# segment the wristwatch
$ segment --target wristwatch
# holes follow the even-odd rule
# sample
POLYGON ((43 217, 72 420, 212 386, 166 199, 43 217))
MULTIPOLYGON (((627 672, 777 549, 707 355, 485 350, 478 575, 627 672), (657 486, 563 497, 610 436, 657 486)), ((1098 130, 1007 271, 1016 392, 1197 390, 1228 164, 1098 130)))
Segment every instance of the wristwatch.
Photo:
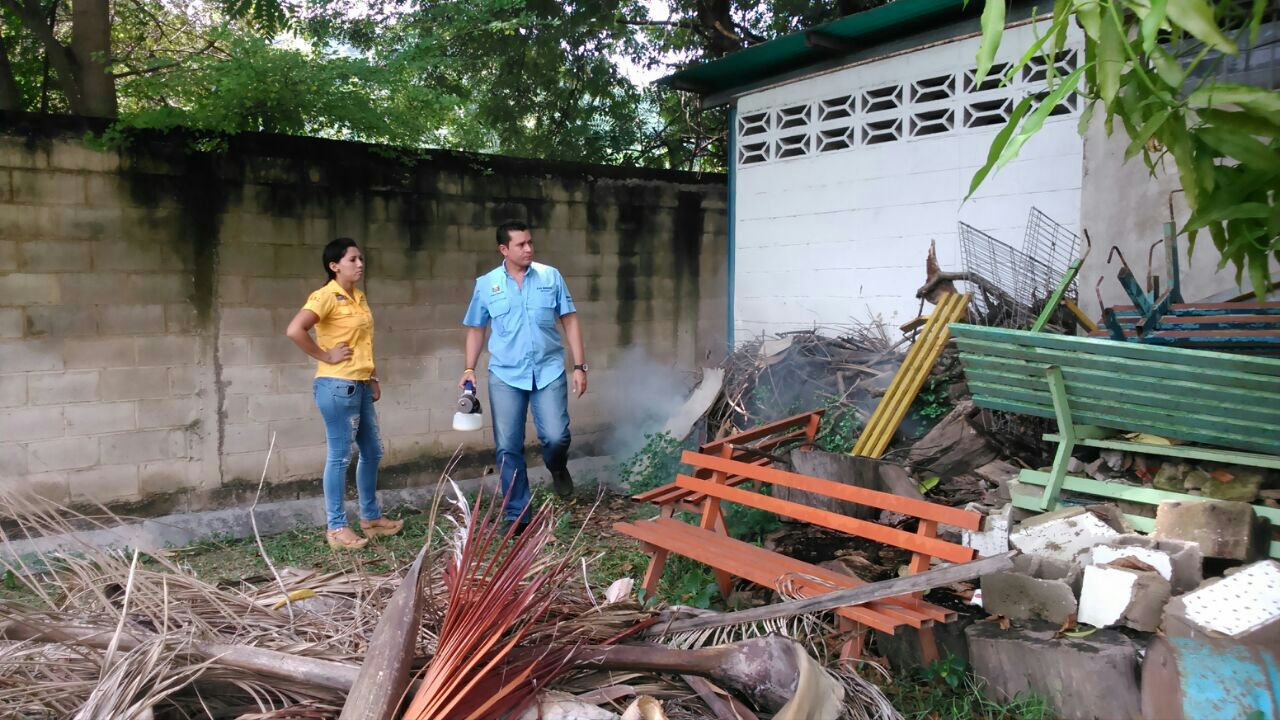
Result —
POLYGON ((588 363, 583 363, 581 364, 575 364, 573 367, 574 370, 580 370, 584 372, 584 373, 588 372, 588 363))

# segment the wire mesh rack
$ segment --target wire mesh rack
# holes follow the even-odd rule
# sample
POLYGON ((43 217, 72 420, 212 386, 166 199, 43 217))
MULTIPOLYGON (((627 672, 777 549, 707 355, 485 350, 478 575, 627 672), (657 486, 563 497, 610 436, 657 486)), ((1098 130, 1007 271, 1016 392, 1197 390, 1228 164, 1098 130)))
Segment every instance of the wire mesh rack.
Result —
MULTIPOLYGON (((972 295, 971 306, 974 321, 985 325, 1016 328, 1028 328, 1065 275, 1071 262, 1078 257, 1080 238, 1036 208, 1031 208, 1022 249, 1015 248, 968 224, 958 223, 963 269, 971 279, 965 283, 972 295)), ((1066 295, 1072 298, 1078 297, 1074 282, 1066 295)))

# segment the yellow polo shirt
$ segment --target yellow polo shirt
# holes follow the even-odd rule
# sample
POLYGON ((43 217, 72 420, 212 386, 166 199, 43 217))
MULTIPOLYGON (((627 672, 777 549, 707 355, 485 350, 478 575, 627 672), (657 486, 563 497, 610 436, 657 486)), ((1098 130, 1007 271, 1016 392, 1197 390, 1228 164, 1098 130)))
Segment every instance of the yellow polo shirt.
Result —
POLYGON ((350 295, 336 282, 331 280, 328 284, 310 295, 302 309, 313 311, 319 317, 315 327, 317 343, 323 350, 329 350, 343 343, 352 348, 353 354, 345 362, 335 364, 318 361, 316 377, 333 377, 352 380, 368 380, 375 368, 373 352, 373 319, 364 293, 356 287, 350 295))

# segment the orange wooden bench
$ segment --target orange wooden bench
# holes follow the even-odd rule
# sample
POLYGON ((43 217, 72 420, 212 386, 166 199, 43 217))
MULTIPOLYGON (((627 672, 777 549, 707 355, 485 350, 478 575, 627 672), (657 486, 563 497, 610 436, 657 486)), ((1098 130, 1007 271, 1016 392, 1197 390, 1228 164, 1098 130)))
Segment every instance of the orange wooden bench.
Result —
MULTIPOLYGON (((750 465, 764 467, 772 465, 770 455, 786 444, 798 442, 801 449, 811 449, 825 409, 821 408, 750 429, 700 446, 699 453, 745 462, 750 465)), ((707 497, 699 492, 680 487, 676 481, 632 496, 633 501, 643 503, 648 502, 660 505, 662 517, 670 517, 677 510, 700 513, 707 497)), ((739 475, 730 475, 723 484, 735 486, 751 478, 739 475)), ((711 479, 713 471, 703 468, 696 468, 692 476, 703 479, 711 479)))
MULTIPOLYGON (((775 590, 786 584, 794 594, 806 597, 865 584, 862 580, 790 558, 732 538, 725 532, 720 503, 731 502, 911 551, 910 574, 926 571, 933 557, 956 564, 974 560, 975 550, 937 538, 939 523, 977 531, 983 518, 977 513, 706 454, 685 451, 682 462, 711 474, 709 480, 678 474, 675 486, 706 497, 698 527, 669 517, 614 524, 614 530, 640 540, 652 557, 642 583, 646 593, 655 594, 668 554, 676 553, 713 567, 723 595, 728 596, 732 577, 739 577, 775 590), (779 499, 727 484, 733 477, 801 490, 918 518, 918 529, 914 533, 779 499)), ((932 623, 953 620, 954 612, 924 601, 920 593, 840 609, 836 611, 844 628, 855 631, 844 652, 856 654, 866 627, 892 634, 896 628, 905 625, 921 630, 922 652, 927 662, 938 657, 931 630, 932 623)))

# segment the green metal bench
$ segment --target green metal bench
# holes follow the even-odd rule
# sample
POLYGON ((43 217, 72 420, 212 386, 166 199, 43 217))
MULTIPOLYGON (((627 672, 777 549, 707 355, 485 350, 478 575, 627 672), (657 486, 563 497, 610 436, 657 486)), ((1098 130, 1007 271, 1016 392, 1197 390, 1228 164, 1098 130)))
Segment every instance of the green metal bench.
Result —
MULTIPOLYGON (((1081 446, 1274 469, 1280 469, 1280 360, 1207 351, 1123 343, 1105 339, 1065 336, 952 323, 951 327, 974 401, 979 407, 1056 419, 1059 431, 1044 438, 1058 444, 1051 471, 1022 470, 1012 490, 1014 506, 1030 510, 1046 511, 1058 508, 1061 490, 1156 506, 1160 501, 1209 499, 1182 493, 1068 475, 1066 466, 1076 446, 1081 446), (1125 440, 1120 433, 1144 433, 1200 445, 1166 445, 1125 440)), ((1254 504, 1255 513, 1280 526, 1280 510, 1254 504)), ((1150 517, 1127 515, 1134 528, 1148 533, 1155 524, 1150 517)), ((1270 556, 1280 558, 1280 542, 1271 542, 1270 556)))

